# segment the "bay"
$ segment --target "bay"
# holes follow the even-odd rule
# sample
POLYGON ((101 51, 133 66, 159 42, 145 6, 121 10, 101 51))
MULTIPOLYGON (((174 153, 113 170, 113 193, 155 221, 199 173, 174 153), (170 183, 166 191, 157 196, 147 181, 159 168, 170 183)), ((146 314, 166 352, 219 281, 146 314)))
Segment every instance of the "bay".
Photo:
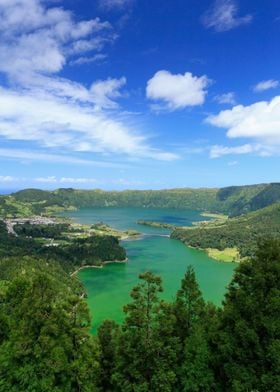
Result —
POLYGON ((99 324, 106 319, 112 319, 120 323, 123 319, 123 306, 130 301, 129 292, 139 281, 138 276, 141 272, 150 271, 162 277, 164 290, 162 297, 167 300, 173 300, 188 265, 193 265, 197 279, 205 299, 213 302, 217 305, 221 304, 226 288, 232 277, 236 264, 218 262, 208 257, 207 252, 189 248, 180 242, 167 237, 171 230, 138 225, 137 223, 139 219, 165 222, 182 226, 190 226, 193 222, 208 219, 201 216, 198 212, 178 209, 169 209, 125 208, 110 207, 106 208, 85 208, 75 211, 66 212, 62 215, 73 218, 77 222, 85 224, 97 223, 101 221, 121 230, 134 229, 144 234, 138 239, 121 241, 127 252, 129 263, 117 264, 108 264, 102 269, 84 269, 79 272, 78 277, 84 285, 88 295, 87 300, 92 316, 92 330, 94 334, 99 324))

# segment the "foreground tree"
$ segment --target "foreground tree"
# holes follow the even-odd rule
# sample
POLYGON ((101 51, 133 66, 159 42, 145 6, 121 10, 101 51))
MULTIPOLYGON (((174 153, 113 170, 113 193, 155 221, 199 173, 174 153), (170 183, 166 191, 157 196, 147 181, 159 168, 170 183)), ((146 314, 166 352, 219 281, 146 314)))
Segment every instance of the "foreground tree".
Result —
POLYGON ((177 390, 187 392, 205 392, 214 390, 214 377, 213 372, 210 366, 211 360, 210 349, 208 343, 207 331, 213 315, 213 307, 209 306, 207 307, 204 301, 196 279, 193 267, 189 266, 181 283, 181 287, 178 291, 173 307, 176 321, 174 334, 178 336, 180 343, 179 349, 177 353, 177 367, 176 372, 178 376, 177 390))
POLYGON ((5 325, 6 329, 5 338, 0 347, 0 391, 22 392, 41 391, 65 392, 79 391, 92 392, 96 391, 96 379, 98 375, 98 353, 96 344, 87 332, 90 320, 86 305, 80 297, 60 287, 58 282, 47 273, 37 272, 31 272, 29 276, 25 271, 22 275, 15 278, 10 284, 1 302, 1 312, 5 317, 5 325))
POLYGON ((98 383, 100 387, 101 391, 108 391, 106 392, 114 391, 114 388, 112 380, 112 376, 114 372, 116 365, 116 361, 117 345, 120 331, 119 330, 119 326, 115 322, 110 320, 105 320, 98 329, 98 337, 100 348, 100 373, 98 383))
POLYGON ((114 385, 116 391, 129 392, 171 392, 176 379, 174 370, 172 366, 176 358, 176 344, 170 342, 169 338, 173 328, 172 321, 170 325, 170 320, 164 320, 164 315, 168 314, 168 307, 159 299, 158 294, 162 291, 161 278, 154 276, 151 272, 147 272, 139 276, 142 282, 131 291, 132 303, 126 305, 124 309, 126 316, 118 344, 118 349, 115 373, 113 377, 114 385), (163 335, 163 328, 166 334, 163 335))
POLYGON ((194 270, 192 266, 189 266, 181 283, 181 288, 177 291, 176 299, 174 305, 174 313, 176 317, 176 332, 180 339, 183 344, 186 338, 190 335, 193 328, 201 319, 205 311, 205 304, 200 290, 196 279, 194 270))
POLYGON ((179 390, 183 392, 212 392, 216 391, 216 384, 214 378, 214 373, 211 367, 211 361, 212 357, 208 342, 208 338, 204 325, 197 325, 192 331, 190 335, 185 341, 183 357, 182 363, 179 367, 179 372, 180 386, 179 390))
POLYGON ((252 260, 242 263, 237 269, 225 299, 224 308, 220 318, 219 335, 216 349, 218 353, 217 368, 217 377, 221 382, 223 391, 243 392, 256 390, 275 392, 280 390, 280 280, 280 241, 268 240, 262 243, 256 255, 252 260))

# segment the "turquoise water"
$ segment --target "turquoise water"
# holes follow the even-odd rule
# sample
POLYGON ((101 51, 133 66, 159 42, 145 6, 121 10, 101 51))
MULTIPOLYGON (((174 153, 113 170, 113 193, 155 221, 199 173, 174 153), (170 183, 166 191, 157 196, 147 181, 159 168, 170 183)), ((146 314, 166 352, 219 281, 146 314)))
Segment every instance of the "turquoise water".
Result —
POLYGON ((160 234, 171 232, 167 229, 155 228, 136 224, 138 220, 156 221, 173 224, 180 226, 190 226, 193 222, 211 219, 206 217, 201 217, 199 212, 181 209, 167 209, 145 208, 127 208, 105 207, 103 208, 85 208, 75 211, 64 212, 62 216, 73 218, 77 223, 90 224, 100 222, 106 223, 115 228, 122 230, 132 229, 144 233, 160 234))
POLYGON ((164 292, 162 296, 169 301, 173 299, 188 265, 193 265, 197 278, 205 299, 210 300, 218 305, 221 303, 227 286, 231 280, 236 263, 221 263, 209 258, 205 252, 189 248, 180 242, 160 235, 170 233, 167 229, 152 228, 135 224, 138 219, 161 221, 185 226, 190 225, 192 221, 206 220, 196 212, 185 210, 130 208, 95 208, 93 209, 82 209, 77 211, 65 213, 62 215, 72 217, 79 223, 94 223, 102 221, 118 229, 134 229, 147 234, 136 240, 129 240, 121 242, 126 249, 129 261, 125 264, 113 264, 107 265, 102 269, 85 269, 80 271, 78 275, 87 290, 88 296, 87 300, 92 316, 92 331, 96 332, 96 328, 104 319, 112 319, 120 323, 123 318, 122 306, 130 301, 129 292, 138 282, 139 273, 149 270, 161 276, 163 281, 164 292))

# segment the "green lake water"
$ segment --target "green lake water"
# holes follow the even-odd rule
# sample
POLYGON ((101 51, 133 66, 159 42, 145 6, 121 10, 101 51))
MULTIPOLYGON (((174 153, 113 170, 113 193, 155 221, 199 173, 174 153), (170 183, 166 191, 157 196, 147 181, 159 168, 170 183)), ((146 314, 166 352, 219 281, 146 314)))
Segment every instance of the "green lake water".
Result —
POLYGON ((129 292, 138 282, 139 273, 149 270, 162 277, 164 290, 163 297, 168 300, 173 300, 188 265, 193 265, 196 273, 197 279, 205 299, 213 302, 218 305, 221 303, 227 286, 231 280, 236 263, 222 263, 209 258, 205 252, 189 248, 180 242, 167 237, 169 230, 137 225, 137 219, 161 221, 183 226, 190 225, 195 221, 206 219, 193 211, 174 209, 117 208, 85 208, 77 211, 63 213, 64 216, 72 217, 76 222, 85 224, 94 223, 102 221, 118 229, 134 229, 140 231, 145 235, 136 240, 121 241, 126 250, 129 261, 125 264, 110 264, 101 269, 85 269, 80 271, 78 276, 86 288, 88 296, 87 300, 92 316, 92 331, 95 332, 98 325, 105 319, 112 319, 120 323, 123 318, 122 306, 130 301, 129 292))

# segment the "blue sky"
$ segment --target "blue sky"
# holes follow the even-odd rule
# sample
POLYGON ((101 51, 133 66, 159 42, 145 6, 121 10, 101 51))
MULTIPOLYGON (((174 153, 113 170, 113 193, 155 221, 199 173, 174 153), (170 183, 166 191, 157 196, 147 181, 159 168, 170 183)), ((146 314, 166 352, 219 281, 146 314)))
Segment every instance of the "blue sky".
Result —
POLYGON ((210 187, 279 181, 280 153, 280 5, 278 1, 244 0, 124 0, 0 0, 0 189, 18 189, 28 187, 52 189, 64 187, 116 189, 155 189, 179 187, 210 187))

